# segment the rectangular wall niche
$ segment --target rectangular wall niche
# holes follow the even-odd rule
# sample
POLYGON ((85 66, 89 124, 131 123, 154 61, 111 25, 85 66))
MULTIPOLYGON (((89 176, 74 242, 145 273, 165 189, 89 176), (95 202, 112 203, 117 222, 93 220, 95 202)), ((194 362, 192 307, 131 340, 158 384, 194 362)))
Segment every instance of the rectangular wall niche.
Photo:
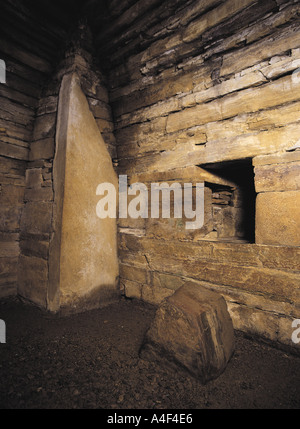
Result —
POLYGON ((208 183, 205 185, 211 190, 212 196, 212 205, 213 231, 210 235, 211 238, 220 241, 255 243, 255 222, 256 200, 256 195, 254 179, 254 170, 252 164, 252 159, 239 161, 220 163, 212 165, 205 165, 200 167, 224 180, 232 182, 235 186, 233 187, 208 183))

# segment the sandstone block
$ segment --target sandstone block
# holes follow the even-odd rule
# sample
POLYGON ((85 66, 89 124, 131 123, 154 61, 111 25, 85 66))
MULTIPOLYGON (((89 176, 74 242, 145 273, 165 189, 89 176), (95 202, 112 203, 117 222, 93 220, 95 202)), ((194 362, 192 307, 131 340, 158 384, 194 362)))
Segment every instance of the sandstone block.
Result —
POLYGON ((141 299, 142 289, 142 285, 139 283, 127 280, 123 280, 121 283, 124 288, 124 292, 126 297, 132 299, 141 299))
POLYGON ((36 169, 28 169, 26 172, 26 187, 30 189, 34 188, 38 188, 42 186, 43 179, 42 176, 42 169, 40 168, 36 169))
MULTIPOLYGON (((239 50, 233 57, 231 52, 225 55, 221 71, 221 76, 233 73, 237 73, 266 59, 287 51, 287 50, 295 48, 299 46, 299 32, 296 25, 290 25, 288 29, 280 29, 275 33, 274 33, 267 38, 263 38, 255 43, 251 43, 247 46, 239 50)), ((251 38, 250 32, 247 28, 248 34, 247 39, 249 44, 251 38)), ((253 37, 257 37, 256 33, 253 37)))
POLYGON ((295 246, 300 246, 300 191, 291 191, 289 192, 269 192, 258 195, 257 202, 256 229, 256 240, 257 244, 272 245, 295 246))
POLYGON ((139 268, 122 264, 120 264, 120 277, 123 279, 129 280, 141 283, 142 284, 147 283, 147 274, 146 270, 139 268))
POLYGON ((21 226, 21 231, 36 234, 49 234, 52 230, 52 202, 28 202, 25 207, 22 213, 21 226))
POLYGON ((142 300, 152 305, 157 306, 161 304, 165 299, 170 297, 173 293, 174 292, 169 289, 155 286, 156 285, 143 285, 142 290, 142 300))
POLYGON ((234 349, 234 336, 233 325, 227 309, 226 302, 222 296, 203 287, 192 283, 187 283, 172 296, 163 301, 149 330, 146 335, 141 351, 141 356, 146 359, 156 356, 161 356, 182 367, 205 383, 216 378, 222 374, 232 356, 234 349))
POLYGON ((20 241, 20 246, 22 255, 30 257, 34 257, 42 259, 47 260, 49 252, 49 242, 47 241, 42 241, 37 238, 36 239, 32 238, 30 239, 29 237, 20 241))
POLYGON ((10 284, 18 282, 17 281, 17 274, 19 257, 8 257, 8 255, 5 257, 1 257, 0 260, 0 284, 1 288, 6 286, 6 284, 10 284))
POLYGON ((293 162, 289 163, 285 163, 276 165, 269 165, 257 167, 255 168, 255 172, 256 192, 266 192, 275 191, 279 192, 284 191, 293 191, 300 190, 300 162, 293 162))
POLYGON ((24 192, 24 188, 21 186, 16 186, 9 184, 2 184, 1 182, 0 191, 0 205, 3 209, 4 206, 19 206, 23 204, 24 192))
POLYGON ((13 283, 5 283, 5 284, 0 286, 0 299, 5 298, 12 296, 15 296, 17 292, 16 282, 11 282, 13 283))
POLYGON ((52 113, 47 115, 41 116, 36 119, 33 135, 33 140, 36 141, 54 137, 55 133, 56 118, 56 114, 52 113))
POLYGON ((274 107, 278 105, 278 100, 281 100, 282 104, 297 100, 297 93, 300 83, 288 76, 277 81, 261 87, 247 89, 241 92, 237 92, 229 95, 222 99, 217 99, 207 104, 203 104, 178 112, 170 114, 168 118, 167 128, 167 132, 170 133, 195 126, 203 125, 210 122, 224 120, 231 117, 246 113, 253 113, 265 109, 274 107))
POLYGON ((21 207, 5 206, 1 206, 0 204, 0 231, 11 232, 13 232, 18 231, 21 213, 21 207))
POLYGON ((199 19, 192 22, 187 28, 184 33, 183 38, 183 42, 187 43, 191 42, 199 38, 204 32, 220 23, 229 16, 233 15, 243 9, 249 6, 252 2, 251 0, 247 0, 239 1, 234 0, 230 2, 225 2, 219 7, 214 9, 210 12, 199 19))
POLYGON ((32 189, 28 189, 25 191, 25 195, 24 197, 25 201, 35 202, 42 201, 52 201, 53 199, 53 192, 52 188, 48 187, 39 187, 41 188, 32 189))
POLYGON ((50 139, 45 139, 34 142, 31 143, 30 150, 30 156, 29 154, 30 161, 34 161, 42 159, 53 159, 54 157, 54 138, 48 138, 50 139))
POLYGON ((48 275, 48 265, 47 261, 39 258, 33 257, 28 257, 22 255, 19 260, 18 269, 18 294, 24 298, 29 300, 43 307, 46 307, 47 297, 48 275))
MULTIPOLYGON (((299 163, 300 161, 300 152, 298 151, 291 151, 293 152, 288 152, 282 153, 282 152, 271 154, 266 155, 258 156, 253 159, 253 165, 256 167, 271 165, 283 164, 296 162, 299 163)), ((291 111, 288 110, 287 112, 290 116, 291 112, 291 111)), ((298 107, 296 103, 296 109, 300 110, 299 109, 299 105, 298 107)), ((282 110, 280 110, 280 114, 282 118, 282 110)), ((278 123, 277 118, 276 121, 278 123)))
MULTIPOLYGON (((13 241, 9 242, 0 242, 0 257, 14 258, 19 256, 19 250, 20 252, 19 246, 19 242, 17 241, 13 241)), ((10 234, 13 235, 15 234, 10 234)))

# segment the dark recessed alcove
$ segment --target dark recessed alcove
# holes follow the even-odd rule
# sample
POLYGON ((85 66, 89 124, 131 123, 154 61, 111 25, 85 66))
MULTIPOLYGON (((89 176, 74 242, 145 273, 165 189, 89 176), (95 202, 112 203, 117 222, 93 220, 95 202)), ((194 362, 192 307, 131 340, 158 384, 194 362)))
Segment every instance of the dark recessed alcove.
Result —
MULTIPOLYGON (((201 165, 201 167, 208 171, 233 184, 232 188, 227 189, 232 192, 230 206, 238 210, 238 227, 234 239, 242 240, 251 243, 255 243, 255 223, 256 201, 256 195, 254 179, 254 170, 252 164, 252 159, 244 159, 231 162, 225 162, 214 164, 201 165)), ((214 188, 214 192, 218 192, 218 189, 214 188)))

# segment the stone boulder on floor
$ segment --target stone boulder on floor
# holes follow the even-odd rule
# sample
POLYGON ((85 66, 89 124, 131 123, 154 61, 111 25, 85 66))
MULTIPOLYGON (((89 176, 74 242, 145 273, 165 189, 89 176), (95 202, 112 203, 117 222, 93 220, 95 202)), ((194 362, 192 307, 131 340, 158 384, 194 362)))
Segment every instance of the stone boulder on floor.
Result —
POLYGON ((228 312, 226 302, 222 296, 194 283, 186 283, 172 296, 164 300, 158 309, 154 320, 146 335, 140 354, 142 358, 150 360, 158 358, 167 359, 170 363, 179 365, 187 370, 204 384, 219 377, 225 369, 234 352, 234 331, 232 321, 228 312))

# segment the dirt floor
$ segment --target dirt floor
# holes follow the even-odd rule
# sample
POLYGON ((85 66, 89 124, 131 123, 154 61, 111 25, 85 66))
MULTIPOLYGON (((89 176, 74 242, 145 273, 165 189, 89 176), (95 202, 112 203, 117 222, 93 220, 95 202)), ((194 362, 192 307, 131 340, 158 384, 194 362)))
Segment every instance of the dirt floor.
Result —
POLYGON ((62 318, 47 315, 35 308, 21 303, 17 300, 0 301, 0 318, 7 323, 7 344, 0 344, 0 409, 7 409, 142 409, 189 409, 296 409, 300 407, 300 358, 248 339, 236 332, 236 351, 226 370, 220 378, 204 386, 183 371, 173 369, 159 362, 149 362, 139 359, 139 350, 145 334, 155 314, 155 308, 136 301, 124 300, 107 308, 78 315, 62 318))

